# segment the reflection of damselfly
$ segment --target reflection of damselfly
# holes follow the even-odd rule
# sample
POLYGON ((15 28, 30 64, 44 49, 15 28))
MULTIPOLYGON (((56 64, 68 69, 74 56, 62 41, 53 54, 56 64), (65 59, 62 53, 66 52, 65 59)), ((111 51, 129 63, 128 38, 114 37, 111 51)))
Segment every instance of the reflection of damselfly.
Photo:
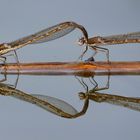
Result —
POLYGON ((86 45, 86 49, 81 56, 83 56, 86 52, 88 50, 88 46, 89 47, 94 50, 95 50, 95 54, 94 55, 98 52, 96 51, 101 51, 106 53, 107 59, 109 62, 109 50, 106 48, 101 47, 101 46, 110 45, 120 44, 133 43, 140 43, 140 32, 135 32, 131 33, 118 35, 107 36, 103 37, 105 36, 96 36, 88 39, 82 38, 79 40, 78 44, 80 45, 84 45, 84 44, 86 45))
MULTIPOLYGON (((107 94, 103 93, 99 93, 98 91, 105 90, 109 88, 109 81, 108 81, 106 86, 101 88, 98 88, 98 85, 94 79, 93 79, 95 86, 93 89, 86 92, 80 92, 79 95, 80 99, 85 99, 89 98, 87 99, 100 103, 107 103, 117 105, 128 108, 133 110, 140 111, 140 98, 136 97, 128 97, 116 95, 107 94)), ((84 84, 85 86, 85 83, 84 84)))
POLYGON ((69 104, 62 100, 58 99, 57 98, 44 95, 36 94, 28 94, 24 92, 2 83, 0 83, 0 95, 9 96, 19 99, 26 102, 34 104, 54 114, 62 117, 69 118, 75 118, 80 116, 84 114, 87 109, 89 100, 85 99, 84 105, 82 110, 79 112, 73 107, 69 104))
POLYGON ((97 92, 100 90, 108 89, 108 87, 100 88, 98 88, 95 81, 95 86, 93 89, 86 92, 80 92, 79 95, 80 99, 84 99, 84 104, 82 110, 79 112, 72 106, 66 102, 62 100, 52 97, 46 95, 36 94, 28 94, 24 92, 2 83, 0 83, 0 95, 9 96, 19 99, 26 102, 34 104, 58 116, 60 116, 66 118, 76 118, 81 116, 85 114, 88 108, 89 102, 89 100, 92 100, 100 103, 103 102, 109 103, 111 104, 118 105, 132 109, 138 111, 140 111, 140 98, 134 97, 126 97, 117 95, 113 95, 101 93, 97 92))
POLYGON ((8 43, 6 43, 0 44, 0 55, 6 54, 7 53, 11 51, 15 51, 15 50, 20 48, 29 44, 33 44, 47 42, 53 40, 54 40, 63 36, 64 36, 72 31, 77 28, 78 30, 79 28, 82 32, 84 37, 84 40, 87 40, 88 36, 88 35, 84 27, 83 26, 78 24, 74 22, 64 22, 59 24, 58 24, 54 26, 48 28, 40 31, 36 33, 22 38, 12 42, 8 43))

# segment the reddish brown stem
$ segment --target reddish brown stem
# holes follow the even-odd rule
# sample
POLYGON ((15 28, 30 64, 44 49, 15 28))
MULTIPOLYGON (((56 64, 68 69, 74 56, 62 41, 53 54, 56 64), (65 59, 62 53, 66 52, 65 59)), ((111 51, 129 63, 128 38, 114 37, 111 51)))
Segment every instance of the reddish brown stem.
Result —
POLYGON ((103 62, 53 62, 35 63, 21 63, 17 64, 13 63, 4 65, 0 65, 0 69, 2 74, 20 74, 39 75, 75 75, 82 76, 87 77, 85 76, 102 75, 109 75, 107 74, 114 75, 139 75, 140 73, 140 61, 137 61, 133 62, 109 62, 111 63, 103 62))

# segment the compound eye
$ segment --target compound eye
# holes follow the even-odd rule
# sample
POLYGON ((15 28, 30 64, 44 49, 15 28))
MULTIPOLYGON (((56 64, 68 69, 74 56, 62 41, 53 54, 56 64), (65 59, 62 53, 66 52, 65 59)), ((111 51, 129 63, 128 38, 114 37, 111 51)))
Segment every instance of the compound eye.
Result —
POLYGON ((82 38, 78 40, 78 45, 82 46, 83 44, 84 46, 85 40, 83 36, 82 38))

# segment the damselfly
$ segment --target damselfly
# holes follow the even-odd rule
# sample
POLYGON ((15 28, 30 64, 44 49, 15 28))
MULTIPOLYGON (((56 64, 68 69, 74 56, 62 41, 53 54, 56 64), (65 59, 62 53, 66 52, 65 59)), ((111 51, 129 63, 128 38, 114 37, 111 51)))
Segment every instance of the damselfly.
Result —
POLYGON ((48 28, 40 31, 36 33, 22 38, 12 42, 8 43, 6 43, 0 44, 0 55, 2 55, 14 50, 18 49, 29 44, 33 44, 47 42, 53 40, 54 40, 63 36, 64 36, 72 31, 77 28, 78 29, 80 29, 82 31, 84 40, 87 40, 88 36, 88 35, 84 27, 83 26, 78 24, 74 22, 65 22, 58 24, 48 28))
POLYGON ((94 55, 96 54, 98 50, 102 51, 106 53, 107 59, 109 62, 109 50, 106 48, 101 47, 101 46, 110 45, 120 44, 133 43, 140 43, 140 32, 131 32, 133 33, 123 34, 118 35, 104 36, 106 37, 102 36, 104 37, 100 36, 96 36, 91 38, 89 38, 85 40, 85 38, 83 38, 79 39, 78 44, 80 45, 84 45, 84 44, 86 45, 86 49, 85 50, 81 56, 83 56, 86 52, 88 50, 88 46, 89 47, 95 50, 95 54, 94 55))

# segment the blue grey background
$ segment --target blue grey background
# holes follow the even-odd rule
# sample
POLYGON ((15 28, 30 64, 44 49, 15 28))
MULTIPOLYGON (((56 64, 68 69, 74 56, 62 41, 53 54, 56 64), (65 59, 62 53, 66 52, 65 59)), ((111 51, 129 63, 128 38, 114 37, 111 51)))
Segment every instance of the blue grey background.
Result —
MULTIPOLYGON (((66 21, 74 21, 82 25, 87 29, 89 36, 102 35, 107 35, 124 33, 138 31, 140 30, 140 1, 136 0, 87 0, 83 1, 77 0, 61 0, 57 1, 51 0, 0 0, 0 42, 6 42, 14 40, 53 25, 66 21)), ((11 97, 6 97, 0 96, 0 139, 10 140, 17 139, 23 140, 28 139, 32 140, 45 139, 65 139, 69 140, 74 139, 78 139, 85 140, 83 139, 110 140, 121 140, 128 139, 126 140, 139 139, 140 137, 140 113, 112 105, 102 104, 91 102, 88 110, 86 114, 79 118, 70 120, 58 117, 35 106, 27 103, 25 103, 11 97)), ((19 82, 17 88, 28 93, 37 93, 56 97, 66 101, 71 104, 76 108, 80 110, 83 102, 79 100, 77 93, 84 90, 83 88, 73 76, 20 76, 19 82)), ((84 49, 76 44, 77 40, 82 36, 78 30, 77 30, 60 39, 46 43, 34 45, 30 45, 19 50, 18 51, 19 58, 21 62, 62 61, 75 61, 84 49)), ((140 81, 139 76, 115 76, 111 78, 110 89, 106 93, 140 97, 139 86, 140 81)), ((109 46, 110 54, 110 59, 114 61, 134 61, 140 59, 140 49, 138 44, 134 45, 130 44, 131 45, 117 45, 113 47, 109 46)), ((96 77, 97 81, 101 81, 101 87, 105 82, 107 77, 96 77)), ((98 58, 102 60, 104 59, 103 54, 99 54, 98 58)), ((8 78, 12 80, 16 78, 15 76, 8 76, 8 78)), ((86 58, 91 54, 90 50, 86 56, 86 58)), ((88 82, 88 78, 84 80, 88 82)))

